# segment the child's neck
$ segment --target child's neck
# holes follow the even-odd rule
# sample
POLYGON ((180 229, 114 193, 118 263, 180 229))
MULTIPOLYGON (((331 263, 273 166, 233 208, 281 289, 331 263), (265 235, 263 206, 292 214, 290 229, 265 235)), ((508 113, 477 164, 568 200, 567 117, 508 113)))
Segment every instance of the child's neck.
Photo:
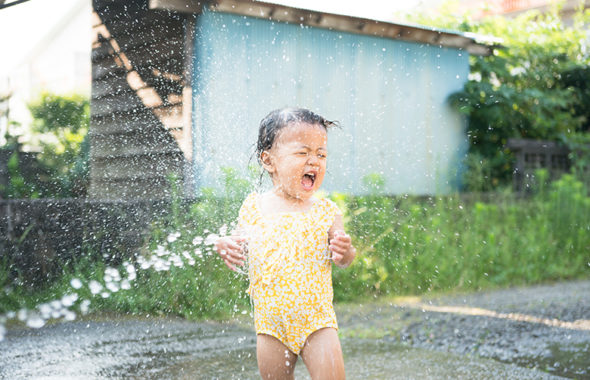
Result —
POLYGON ((272 212, 306 211, 314 204, 314 198, 310 197, 306 199, 291 196, 290 194, 277 187, 272 187, 274 188, 263 195, 263 202, 266 210, 272 212))

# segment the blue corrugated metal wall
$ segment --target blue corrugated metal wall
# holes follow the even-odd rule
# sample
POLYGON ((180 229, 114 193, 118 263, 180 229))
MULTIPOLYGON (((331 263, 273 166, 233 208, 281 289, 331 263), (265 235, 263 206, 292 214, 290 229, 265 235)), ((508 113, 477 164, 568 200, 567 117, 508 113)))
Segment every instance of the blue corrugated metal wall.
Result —
POLYGON ((272 109, 287 106, 302 106, 313 110, 330 119, 341 121, 342 128, 329 131, 329 148, 328 171, 323 188, 329 191, 364 193, 363 175, 378 173, 386 179, 385 190, 389 193, 433 194, 450 191, 457 175, 458 160, 466 150, 463 119, 445 103, 448 95, 461 89, 469 72, 468 53, 460 50, 327 30, 235 15, 205 11, 199 16, 196 29, 193 85, 194 93, 194 146, 197 187, 220 187, 222 167, 234 167, 245 173, 256 139, 259 121, 272 109))

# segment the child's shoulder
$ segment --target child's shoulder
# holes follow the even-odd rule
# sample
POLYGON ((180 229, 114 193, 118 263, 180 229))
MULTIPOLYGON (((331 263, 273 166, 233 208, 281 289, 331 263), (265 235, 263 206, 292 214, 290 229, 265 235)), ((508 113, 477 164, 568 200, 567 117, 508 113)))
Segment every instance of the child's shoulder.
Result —
POLYGON ((258 199, 259 195, 257 192, 251 192, 251 193, 247 195, 242 204, 242 207, 252 207, 257 204, 256 203, 258 199))
POLYGON ((238 219, 240 224, 244 224, 246 225, 255 223, 258 218, 257 205, 256 201, 257 201, 257 193, 250 193, 244 200, 240 208, 239 213, 238 219))
POLYGON ((315 202, 319 202, 318 203, 319 208, 325 212, 332 214, 342 214, 342 213, 336 203, 328 198, 320 196, 321 197, 316 197, 316 198, 315 202))

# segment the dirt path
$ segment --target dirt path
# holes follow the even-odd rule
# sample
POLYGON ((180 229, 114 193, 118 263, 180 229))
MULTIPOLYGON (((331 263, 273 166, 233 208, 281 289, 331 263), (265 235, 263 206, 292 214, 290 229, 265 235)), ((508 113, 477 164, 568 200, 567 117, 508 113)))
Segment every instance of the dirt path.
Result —
POLYGON ((388 302, 381 300, 356 307, 349 306, 340 308, 339 314, 342 336, 351 338, 368 337, 385 341, 393 341, 427 350, 488 358, 505 363, 514 363, 521 367, 538 369, 558 376, 581 379, 590 379, 590 281, 577 281, 566 283, 483 292, 416 299, 398 299, 388 302))

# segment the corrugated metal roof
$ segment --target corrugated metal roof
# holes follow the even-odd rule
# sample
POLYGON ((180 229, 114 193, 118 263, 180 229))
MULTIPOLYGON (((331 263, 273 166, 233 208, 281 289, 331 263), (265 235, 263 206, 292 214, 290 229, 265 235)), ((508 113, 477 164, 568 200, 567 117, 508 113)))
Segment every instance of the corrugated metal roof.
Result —
POLYGON ((0 9, 6 8, 11 6, 19 4, 25 2, 30 0, 14 0, 6 2, 6 0, 0 0, 0 9))
POLYGON ((150 7, 192 12, 206 6, 208 10, 224 12, 277 21, 310 26, 359 34, 430 44, 436 46, 451 47, 464 50, 476 55, 490 55, 493 49, 492 45, 476 41, 474 37, 454 31, 443 30, 430 27, 385 21, 343 14, 332 13, 311 9, 304 9, 269 1, 243 0, 220 0, 201 2, 190 0, 150 0, 150 7))

